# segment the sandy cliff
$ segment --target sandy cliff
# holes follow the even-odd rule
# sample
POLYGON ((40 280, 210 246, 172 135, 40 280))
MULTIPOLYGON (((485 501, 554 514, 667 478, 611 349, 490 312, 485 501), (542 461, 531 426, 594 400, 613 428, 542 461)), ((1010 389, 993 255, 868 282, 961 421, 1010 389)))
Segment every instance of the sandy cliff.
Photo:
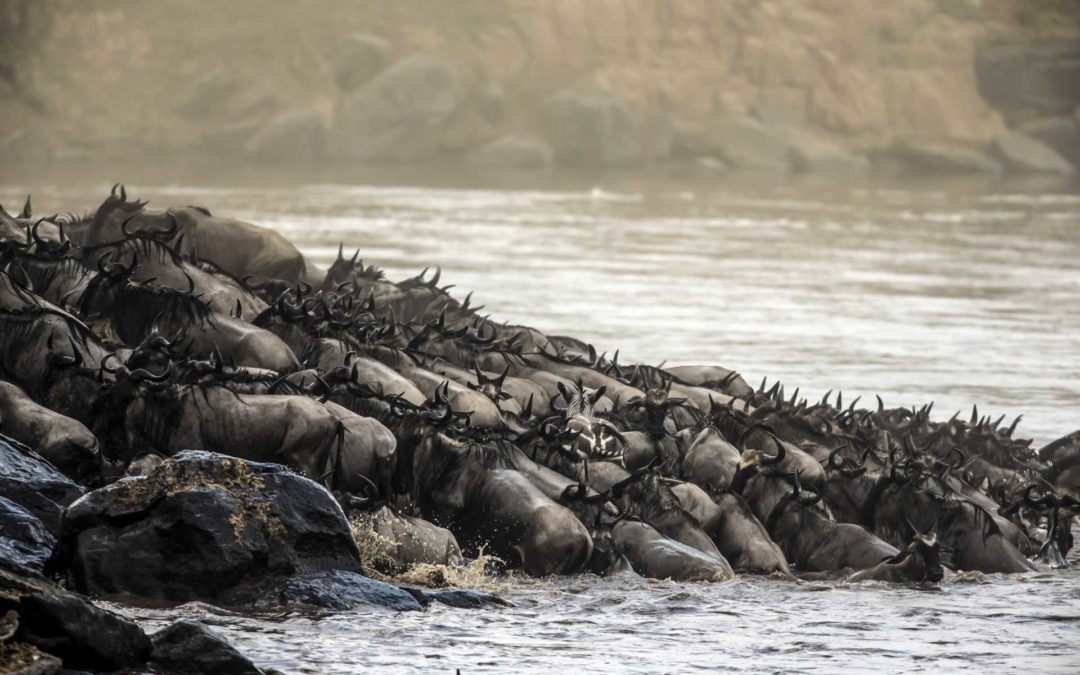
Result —
POLYGON ((122 0, 65 4, 29 79, 49 114, 45 117, 9 95, 0 104, 0 152, 11 161, 104 156, 166 157, 199 153, 268 161, 304 158, 348 162, 420 162, 453 158, 495 166, 630 165, 677 160, 757 170, 859 172, 874 164, 966 171, 1072 170, 1062 157, 1080 163, 1080 3, 1076 0, 544 0, 403 0, 391 3, 318 0, 271 4, 256 0, 159 4, 122 0))

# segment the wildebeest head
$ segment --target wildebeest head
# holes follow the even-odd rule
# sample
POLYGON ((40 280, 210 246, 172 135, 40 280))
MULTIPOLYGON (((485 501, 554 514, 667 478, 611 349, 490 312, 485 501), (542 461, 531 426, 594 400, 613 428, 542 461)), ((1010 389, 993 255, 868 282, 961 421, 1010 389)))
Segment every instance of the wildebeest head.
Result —
POLYGON ((506 378, 509 372, 509 364, 502 373, 502 374, 494 378, 490 378, 481 371, 478 365, 474 361, 474 371, 477 382, 476 384, 468 383, 468 388, 478 391, 497 404, 502 401, 514 398, 510 395, 502 390, 506 378))

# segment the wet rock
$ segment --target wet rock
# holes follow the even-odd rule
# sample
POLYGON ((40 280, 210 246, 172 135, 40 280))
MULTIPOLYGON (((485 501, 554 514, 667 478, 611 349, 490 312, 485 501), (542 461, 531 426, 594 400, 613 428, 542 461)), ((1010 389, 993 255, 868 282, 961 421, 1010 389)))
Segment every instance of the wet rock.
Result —
POLYGON ((451 607, 463 609, 476 609, 488 607, 502 607, 513 606, 508 601, 493 594, 469 589, 446 589, 434 591, 410 586, 404 586, 400 588, 412 595, 422 606, 427 607, 434 601, 451 607))
POLYGON ((21 506, 4 497, 0 497, 0 560, 41 573, 55 546, 56 540, 44 527, 38 518, 21 506))
POLYGON ((898 165, 903 169, 917 171, 933 171, 947 173, 1000 173, 1002 168, 999 163, 984 153, 966 146, 942 140, 929 140, 910 138, 896 140, 882 155, 882 159, 898 165))
POLYGON ((39 519, 47 531, 54 537, 58 537, 64 509, 83 494, 84 490, 61 473, 36 453, 19 450, 0 440, 0 495, 21 506, 39 519))
POLYGON ((359 34, 347 37, 342 42, 335 57, 334 72, 335 82, 343 91, 351 92, 367 82, 387 65, 389 57, 389 44, 381 38, 368 34, 359 34))
POLYGON ((366 577, 356 572, 333 570, 288 580, 281 593, 281 601, 286 604, 299 604, 335 610, 344 610, 360 607, 375 606, 400 611, 410 611, 422 609, 413 595, 395 586, 366 577))
POLYGON ((332 135, 333 149, 342 159, 406 161, 430 154, 438 144, 442 127, 449 122, 461 104, 461 94, 457 75, 451 67, 435 56, 419 54, 407 57, 395 63, 364 86, 347 96, 339 111, 332 135))
POLYGON ((143 598, 180 602, 198 599, 228 605, 250 605, 265 595, 267 588, 292 576, 331 570, 360 571, 359 553, 341 509, 325 488, 278 465, 255 463, 204 451, 185 451, 164 462, 147 477, 129 477, 90 493, 71 505, 63 532, 73 587, 98 596, 127 592, 143 598))
POLYGON ((575 166, 616 166, 630 164, 642 157, 642 131, 640 117, 620 100, 608 94, 564 91, 547 100, 540 108, 540 121, 545 136, 552 148, 556 161, 561 164, 575 166))
POLYGON ((146 663, 151 651, 151 641, 137 624, 110 611, 97 607, 84 598, 65 590, 38 576, 0 566, 0 611, 14 610, 18 614, 19 626, 13 640, 27 643, 62 660, 65 668, 75 670, 110 671, 139 667, 146 663))
POLYGON ((311 160, 319 158, 324 154, 326 141, 326 129, 321 115, 315 110, 294 110, 279 114, 262 125, 247 141, 244 148, 244 154, 253 159, 268 160, 311 160))
POLYGON ((181 619, 151 636, 153 650, 150 666, 161 672, 182 675, 259 675, 264 673, 230 644, 225 637, 197 621, 181 619))
POLYGON ((994 152, 1008 170, 1018 172, 1072 174, 1076 173, 1076 168, 1057 152, 1041 141, 1019 132, 1010 131, 1004 133, 995 139, 994 152))
POLYGON ((543 141, 526 134, 512 134, 498 139, 472 152, 466 157, 466 161, 472 165, 497 168, 524 169, 544 168, 551 165, 553 153, 550 147, 543 141))

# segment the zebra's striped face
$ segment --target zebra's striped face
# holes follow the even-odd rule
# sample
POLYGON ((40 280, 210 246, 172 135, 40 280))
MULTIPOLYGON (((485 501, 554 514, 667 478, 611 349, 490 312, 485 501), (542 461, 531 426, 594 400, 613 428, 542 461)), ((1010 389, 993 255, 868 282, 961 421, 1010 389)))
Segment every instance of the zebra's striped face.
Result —
POLYGON ((568 422, 567 427, 578 434, 572 445, 574 452, 583 458, 605 460, 615 460, 621 458, 624 453, 624 444, 608 426, 597 420, 591 419, 581 415, 575 415, 568 422))

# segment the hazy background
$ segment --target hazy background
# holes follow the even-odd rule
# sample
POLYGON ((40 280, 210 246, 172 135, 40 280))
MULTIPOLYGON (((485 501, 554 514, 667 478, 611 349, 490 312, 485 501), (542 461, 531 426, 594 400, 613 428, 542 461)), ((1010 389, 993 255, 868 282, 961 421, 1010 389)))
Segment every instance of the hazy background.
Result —
POLYGON ((624 167, 691 165, 708 172, 730 169, 858 175, 869 171, 1070 172, 1080 157, 1080 0, 904 0, 900 2, 836 0, 464 0, 330 1, 202 0, 168 3, 127 0, 0 0, 0 155, 8 173, 73 161, 124 162, 143 167, 191 160, 240 165, 257 159, 263 166, 429 164, 540 168, 551 166, 624 167))

